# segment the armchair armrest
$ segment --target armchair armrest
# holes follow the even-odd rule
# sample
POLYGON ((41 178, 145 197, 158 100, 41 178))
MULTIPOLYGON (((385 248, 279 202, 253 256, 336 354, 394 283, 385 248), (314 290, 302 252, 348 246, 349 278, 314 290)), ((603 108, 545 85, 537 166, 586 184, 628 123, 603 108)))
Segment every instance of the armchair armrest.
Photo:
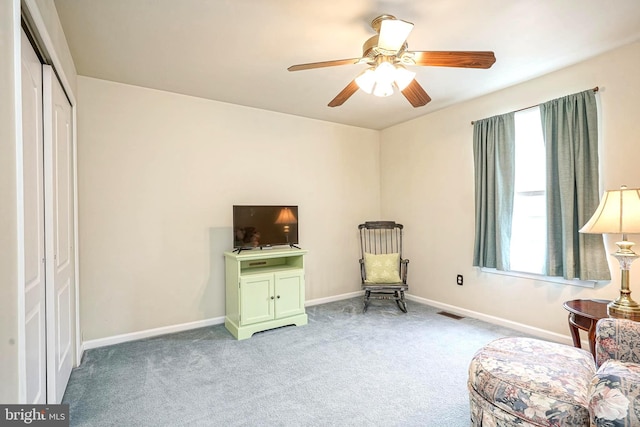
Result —
POLYGON ((606 360, 613 359, 628 362, 640 363, 640 322, 625 319, 605 318, 598 321, 596 328, 596 363, 599 368, 606 360))

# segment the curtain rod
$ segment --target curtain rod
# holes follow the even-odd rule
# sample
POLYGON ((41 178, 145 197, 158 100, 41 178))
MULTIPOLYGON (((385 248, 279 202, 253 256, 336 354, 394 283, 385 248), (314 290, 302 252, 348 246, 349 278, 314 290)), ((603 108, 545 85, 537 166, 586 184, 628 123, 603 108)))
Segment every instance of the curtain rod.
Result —
MULTIPOLYGON (((514 113, 522 111, 539 106, 541 104, 536 104, 534 105, 518 109, 510 112, 510 113, 514 113)), ((599 91, 599 87, 597 86, 591 89, 595 92, 597 92, 599 91)), ((471 125, 474 125, 475 121, 471 121, 471 125)), ((509 113, 504 113, 507 114, 509 113)))

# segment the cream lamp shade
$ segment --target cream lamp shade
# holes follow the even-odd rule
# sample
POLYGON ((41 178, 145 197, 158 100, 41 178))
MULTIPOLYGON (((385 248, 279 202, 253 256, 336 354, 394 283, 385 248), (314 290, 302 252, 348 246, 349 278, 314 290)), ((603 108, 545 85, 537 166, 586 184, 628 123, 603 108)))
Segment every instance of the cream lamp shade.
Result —
POLYGON ((579 231, 583 233, 602 234, 631 234, 640 233, 640 189, 629 189, 622 185, 621 190, 614 190, 606 191, 601 200, 600 204, 591 218, 579 231))

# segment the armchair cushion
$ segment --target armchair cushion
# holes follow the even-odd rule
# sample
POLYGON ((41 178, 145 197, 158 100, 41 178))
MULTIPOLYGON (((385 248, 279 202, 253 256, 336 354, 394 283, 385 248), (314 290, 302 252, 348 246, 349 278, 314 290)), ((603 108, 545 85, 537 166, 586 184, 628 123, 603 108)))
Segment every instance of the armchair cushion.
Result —
POLYGON ((596 328, 596 338, 595 342, 596 350, 596 361, 598 366, 601 366, 606 360, 613 359, 629 362, 640 363, 640 322, 624 319, 605 318, 598 321, 596 328))
POLYGON ((602 364, 592 381, 590 387, 589 411, 591 415, 592 426, 602 427, 617 426, 640 426, 640 365, 633 363, 610 359, 602 364))
POLYGON ((399 253, 381 254, 376 254, 364 253, 365 278, 366 277, 365 283, 384 284, 400 283, 401 281, 399 271, 400 260, 399 253))

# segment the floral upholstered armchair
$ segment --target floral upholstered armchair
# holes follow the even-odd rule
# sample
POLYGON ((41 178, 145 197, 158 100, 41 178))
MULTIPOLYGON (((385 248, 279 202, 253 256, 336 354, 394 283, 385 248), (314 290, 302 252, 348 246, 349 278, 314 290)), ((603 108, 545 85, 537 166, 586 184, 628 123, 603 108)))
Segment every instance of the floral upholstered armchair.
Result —
POLYGON ((606 318, 598 322, 596 332, 596 364, 598 368, 595 376, 591 382, 589 408, 592 425, 599 426, 640 426, 640 323, 629 320, 606 318))
POLYGON ((471 425, 475 427, 548 426, 570 426, 623 427, 640 426, 640 323, 629 320, 608 318, 598 322, 596 333, 596 362, 588 351, 561 344, 529 338, 508 337, 496 340, 478 350, 469 367, 469 390, 471 413, 471 425))

